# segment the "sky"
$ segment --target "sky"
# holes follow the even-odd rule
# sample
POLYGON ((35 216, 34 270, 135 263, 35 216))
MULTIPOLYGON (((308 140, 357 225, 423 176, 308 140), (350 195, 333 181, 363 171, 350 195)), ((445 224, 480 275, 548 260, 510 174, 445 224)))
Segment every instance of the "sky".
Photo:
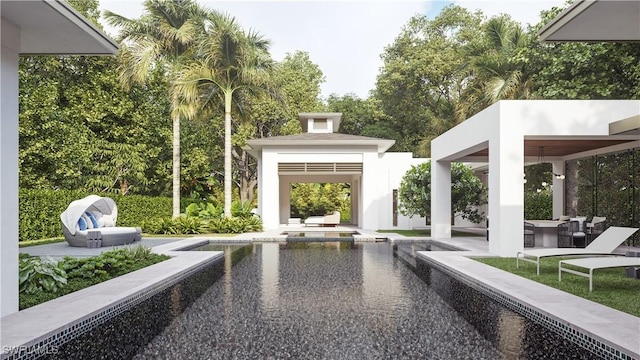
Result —
MULTIPOLYGON (((325 77, 325 81, 321 86, 321 96, 326 99, 330 94, 344 95, 350 93, 364 99, 375 86, 376 78, 383 64, 380 57, 385 47, 391 44, 411 17, 422 13, 432 20, 446 6, 454 2, 473 11, 480 8, 487 17, 503 13, 509 14, 515 20, 523 24, 537 24, 540 11, 550 9, 554 6, 563 6, 565 0, 460 0, 448 1, 438 0, 406 1, 402 0, 300 1, 246 1, 242 0, 228 1, 196 0, 204 7, 226 12, 233 16, 246 30, 252 29, 271 41, 270 53, 275 61, 282 61, 286 54, 300 50, 309 53, 311 61, 319 66, 325 77)), ((143 11, 143 0, 100 0, 100 8, 134 19, 140 17, 143 11)), ((102 21, 108 33, 115 37, 118 30, 109 27, 102 21)))

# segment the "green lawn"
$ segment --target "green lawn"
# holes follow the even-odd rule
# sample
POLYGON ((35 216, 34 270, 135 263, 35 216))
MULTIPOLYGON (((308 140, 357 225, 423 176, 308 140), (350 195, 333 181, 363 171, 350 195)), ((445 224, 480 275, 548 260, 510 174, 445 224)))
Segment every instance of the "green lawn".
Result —
MULTIPOLYGON (((413 237, 430 237, 430 229, 405 230, 391 229, 389 230, 377 230, 377 232, 382 233, 396 233, 404 236, 413 237)), ((458 237, 483 236, 476 233, 460 231, 456 230, 452 230, 451 235, 454 237, 458 237)))
POLYGON ((536 275, 535 264, 520 261, 520 268, 516 268, 516 258, 492 258, 473 258, 478 261, 526 278, 618 310, 640 317, 640 280, 626 277, 623 268, 594 270, 593 292, 589 292, 588 278, 562 272, 562 282, 558 282, 558 262, 567 258, 542 258, 540 265, 540 276, 536 275))

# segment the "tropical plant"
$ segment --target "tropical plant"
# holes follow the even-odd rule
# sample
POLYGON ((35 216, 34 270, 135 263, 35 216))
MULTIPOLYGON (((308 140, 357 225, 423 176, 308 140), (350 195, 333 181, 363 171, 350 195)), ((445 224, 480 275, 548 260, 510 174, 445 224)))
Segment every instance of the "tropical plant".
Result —
POLYGON ((67 275, 65 271, 62 267, 58 266, 58 262, 49 256, 43 257, 23 257, 20 258, 19 271, 19 292, 22 293, 32 294, 43 291, 52 292, 56 292, 67 283, 67 275))
POLYGON ((210 202, 195 202, 188 205, 185 211, 186 215, 190 217, 197 217, 201 219, 206 219, 217 218, 222 214, 223 210, 222 208, 217 206, 210 202))
POLYGON ((233 218, 234 217, 240 217, 245 218, 253 216, 252 210, 254 209, 253 205, 248 201, 241 202, 237 201, 233 201, 235 202, 232 202, 231 210, 233 218))
MULTIPOLYGON (((484 214, 479 207, 487 203, 487 189, 473 173, 471 168, 460 163, 451 163, 451 201, 452 217, 458 215, 465 219, 478 223, 484 219, 484 214)), ((402 178, 399 194, 399 204, 398 208, 401 214, 411 217, 415 216, 430 217, 431 211, 431 162, 426 162, 411 167, 402 178)))
POLYGON ((457 105, 456 109, 458 121, 463 121, 495 102, 504 99, 529 99, 533 90, 533 83, 529 74, 526 70, 525 63, 519 55, 522 50, 530 46, 533 41, 533 35, 527 35, 519 23, 513 20, 507 15, 502 15, 490 19, 482 25, 481 41, 470 42, 466 49, 468 61, 466 68, 472 75, 470 85, 466 87, 462 93, 461 100, 457 105))
MULTIPOLYGON (((144 2, 146 12, 138 19, 130 19, 108 11, 104 13, 109 24, 121 29, 119 39, 122 45, 120 57, 121 61, 119 68, 121 84, 127 89, 134 83, 144 83, 154 68, 161 67, 167 71, 169 79, 173 80, 183 65, 193 54, 193 50, 197 41, 204 32, 206 20, 216 13, 204 10, 193 0, 148 0, 144 2)), ((173 135, 173 164, 172 173, 173 201, 173 217, 178 216, 180 212, 180 112, 174 107, 172 113, 173 135)))
MULTIPOLYGON (((199 43, 197 60, 181 70, 178 79, 174 85, 174 107, 188 118, 193 118, 199 115, 216 113, 219 108, 221 99, 224 107, 224 217, 231 217, 231 175, 232 146, 231 139, 232 125, 231 112, 234 99, 239 100, 243 95, 252 94, 267 89, 270 79, 270 72, 273 62, 268 51, 269 42, 256 32, 245 32, 236 22, 234 18, 227 15, 212 17, 206 35, 199 43)), ((236 105, 241 104, 236 100, 236 105)))

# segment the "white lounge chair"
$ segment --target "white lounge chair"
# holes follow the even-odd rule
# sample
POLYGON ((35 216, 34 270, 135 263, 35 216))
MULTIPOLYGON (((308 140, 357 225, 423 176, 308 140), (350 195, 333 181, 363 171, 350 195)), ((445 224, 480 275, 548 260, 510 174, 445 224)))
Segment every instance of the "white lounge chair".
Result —
POLYGON ((621 244, 638 230, 638 228, 620 227, 612 227, 607 229, 587 246, 584 248, 554 248, 526 250, 517 253, 516 258, 517 268, 520 260, 530 262, 536 264, 538 276, 540 272, 540 259, 544 257, 565 256, 611 255, 613 256, 622 254, 614 254, 613 251, 621 244))
POLYGON ((585 258, 565 260, 559 261, 558 276, 560 281, 562 281, 562 271, 589 278, 589 290, 593 291, 593 271, 596 269, 623 267, 640 267, 640 257, 594 257, 592 258, 585 258), (587 273, 563 267, 563 265, 569 265, 582 268, 589 270, 589 272, 587 273))

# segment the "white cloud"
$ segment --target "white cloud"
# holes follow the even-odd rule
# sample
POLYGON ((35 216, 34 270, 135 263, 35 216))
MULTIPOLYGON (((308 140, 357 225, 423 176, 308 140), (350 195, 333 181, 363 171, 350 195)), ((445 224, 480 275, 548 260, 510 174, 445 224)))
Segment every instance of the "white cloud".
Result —
MULTIPOLYGON (((319 65, 327 80, 322 86, 322 95, 354 93, 362 98, 366 98, 370 90, 374 88, 376 77, 382 64, 380 57, 385 47, 393 42, 402 27, 413 16, 419 13, 433 16, 449 1, 393 1, 387 0, 365 1, 222 1, 198 0, 203 6, 226 12, 235 17, 242 26, 257 31, 272 42, 271 53, 275 60, 282 60, 286 54, 300 50, 308 52, 312 61, 319 65)), ((488 16, 503 12, 511 14, 516 21, 536 23, 540 9, 547 9, 559 4, 560 0, 483 1, 475 0, 458 0, 459 4, 470 9, 479 8, 488 16)), ((141 0, 101 0, 101 8, 132 18, 139 17, 143 9, 141 0)))

